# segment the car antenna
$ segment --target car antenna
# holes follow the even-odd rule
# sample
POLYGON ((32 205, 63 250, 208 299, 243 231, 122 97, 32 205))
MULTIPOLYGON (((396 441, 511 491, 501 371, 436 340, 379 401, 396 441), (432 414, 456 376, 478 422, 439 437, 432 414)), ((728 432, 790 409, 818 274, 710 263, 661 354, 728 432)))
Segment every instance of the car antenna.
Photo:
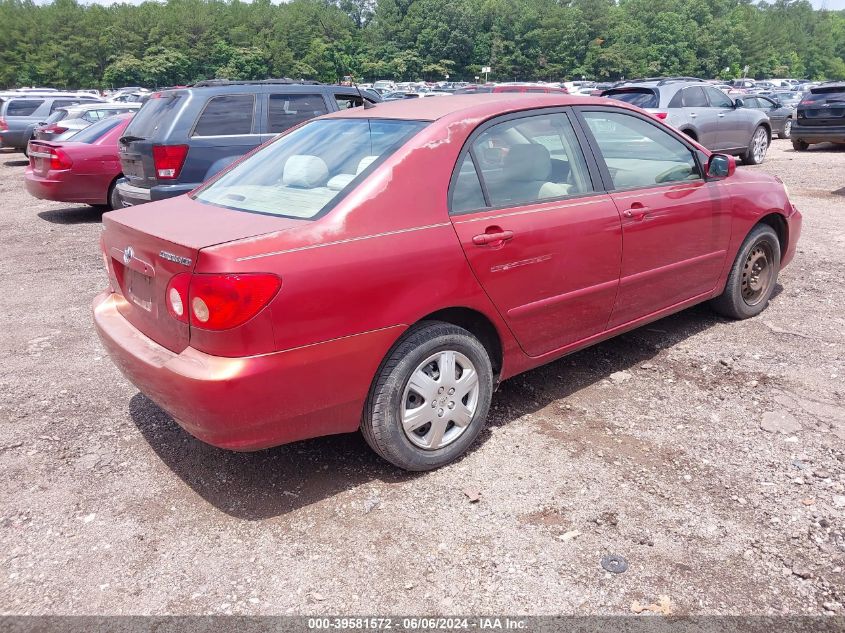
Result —
POLYGON ((358 94, 362 101, 363 109, 370 109, 375 107, 375 104, 370 102, 365 99, 356 80, 355 82, 353 78, 353 84, 355 87, 358 94))

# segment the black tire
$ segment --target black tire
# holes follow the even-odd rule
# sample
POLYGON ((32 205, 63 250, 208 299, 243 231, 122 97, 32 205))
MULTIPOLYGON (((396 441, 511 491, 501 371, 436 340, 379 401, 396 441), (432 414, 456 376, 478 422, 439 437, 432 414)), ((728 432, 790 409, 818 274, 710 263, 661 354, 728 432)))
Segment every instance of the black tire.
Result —
MULTIPOLYGON (((764 310, 776 286, 781 257, 780 244, 777 234, 771 226, 764 224, 758 224, 751 230, 740 248, 732 267, 723 293, 711 301, 712 308, 721 315, 735 319, 746 319, 757 315, 764 310), (764 251, 767 261, 765 285, 761 287, 757 295, 754 291, 755 266, 760 260, 759 250, 764 251)), ((755 276, 759 280, 762 271, 758 271, 755 276)))
POLYGON ((109 188, 107 196, 107 207, 111 210, 119 209, 123 207, 123 205, 117 190, 117 185, 123 178, 118 176, 112 183, 109 188))
POLYGON ((791 133, 792 119, 788 118, 784 121, 784 125, 782 131, 778 134, 779 138, 784 139, 791 139, 791 133))
POLYGON ((760 125, 753 131, 747 150, 742 156, 743 163, 747 165, 755 165, 762 164, 764 161, 766 152, 771 141, 770 134, 764 126, 760 125), (765 136, 765 146, 762 151, 762 155, 755 155, 755 140, 761 131, 765 136))
POLYGON ((809 143, 801 139, 792 138, 792 144, 794 151, 807 151, 809 147, 809 143))
MULTIPOLYGON (((477 437, 486 422, 493 391, 493 374, 489 356, 484 346, 468 331, 452 324, 436 321, 426 321, 413 326, 394 346, 382 364, 372 386, 366 403, 361 426, 363 436, 372 449, 383 458, 394 465, 409 471, 426 471, 446 465, 461 456, 477 437), (435 353, 452 351, 464 356, 473 364, 478 377, 478 388, 476 406, 470 421, 453 441, 439 448, 425 449, 412 443, 402 426, 401 413, 407 405, 405 391, 412 376, 422 364, 435 353)), ((453 422, 449 422, 451 430, 456 428, 453 422)), ((409 393, 408 398, 417 398, 409 393)), ((428 406, 426 400, 421 406, 428 406)), ((439 409, 442 418, 443 409, 439 409)))

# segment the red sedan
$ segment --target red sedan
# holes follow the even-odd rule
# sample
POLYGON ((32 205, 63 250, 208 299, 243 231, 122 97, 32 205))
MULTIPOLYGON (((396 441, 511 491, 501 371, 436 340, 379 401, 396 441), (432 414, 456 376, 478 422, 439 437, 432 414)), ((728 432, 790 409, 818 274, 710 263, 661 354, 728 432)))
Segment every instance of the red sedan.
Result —
POLYGON ((127 113, 104 119, 82 130, 67 140, 59 142, 32 140, 29 145, 30 164, 25 171, 25 182, 28 193, 38 198, 50 200, 108 206, 113 209, 122 206, 115 192, 115 185, 122 175, 117 144, 134 113, 127 113))
POLYGON ((510 97, 490 94, 392 102, 319 117, 275 139, 190 195, 105 214, 102 241, 110 287, 94 301, 94 319, 103 344, 125 375, 196 437, 222 448, 252 450, 320 435, 360 430, 376 452, 402 469, 425 470, 444 465, 462 454, 482 430, 497 382, 705 300, 729 318, 752 318, 766 307, 780 271, 794 256, 802 220, 778 179, 756 171, 736 171, 733 157, 712 153, 640 109, 602 99, 548 95, 510 97))

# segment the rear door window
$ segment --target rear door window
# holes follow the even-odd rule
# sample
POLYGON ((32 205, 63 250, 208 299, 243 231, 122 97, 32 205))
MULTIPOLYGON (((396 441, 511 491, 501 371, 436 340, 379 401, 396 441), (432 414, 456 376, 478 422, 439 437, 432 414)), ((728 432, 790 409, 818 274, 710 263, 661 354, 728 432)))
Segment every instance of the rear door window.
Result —
POLYGON ((74 99, 72 100, 54 100, 50 107, 50 113, 55 112, 59 108, 80 104, 82 101, 79 99, 74 99))
POLYGON ((19 116, 30 116, 44 103, 44 99, 18 99, 7 102, 6 116, 10 117, 19 116))
POLYGON ((706 107, 710 106, 703 88, 697 86, 684 89, 683 94, 683 103, 684 107, 706 107))
POLYGON ((255 95, 221 95, 210 99, 205 106, 194 128, 192 136, 197 137, 206 136, 248 135, 252 133, 255 105, 255 95))
POLYGON ((268 133, 277 134, 310 119, 327 113, 326 103, 321 95, 317 94, 271 94, 269 98, 268 121, 268 133))

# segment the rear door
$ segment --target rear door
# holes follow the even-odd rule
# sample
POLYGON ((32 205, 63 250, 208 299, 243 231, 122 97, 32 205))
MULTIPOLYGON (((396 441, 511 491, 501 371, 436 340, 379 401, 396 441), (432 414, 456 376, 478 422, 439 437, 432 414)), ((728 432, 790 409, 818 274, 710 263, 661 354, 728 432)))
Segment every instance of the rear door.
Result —
POLYGON ((185 183, 200 183, 214 175, 262 142, 258 126, 258 96, 254 93, 216 95, 208 99, 187 133, 188 154, 178 181, 185 183))
POLYGON ((620 218, 611 198, 601 190, 592 158, 584 154, 576 131, 566 110, 551 112, 546 110, 499 118, 482 125, 470 138, 459 157, 449 190, 451 219, 472 270, 526 353, 536 357, 574 344, 605 330, 617 289, 622 249, 620 218))
POLYGON ((692 86, 683 89, 681 96, 685 117, 693 123, 699 135, 698 139, 701 144, 710 149, 720 149, 725 147, 721 134, 721 123, 716 112, 712 110, 703 87, 699 86, 692 86))
POLYGON ((708 98, 711 113, 715 114, 715 128, 718 145, 705 145, 710 149, 731 149, 747 147, 753 132, 751 123, 752 117, 747 111, 743 112, 741 108, 736 108, 731 98, 719 89, 707 86, 704 90, 708 98))
POLYGON ((730 232, 729 197, 722 194, 720 182, 705 182, 696 151, 683 140, 656 122, 638 114, 584 106, 578 110, 583 119, 612 198, 621 215, 624 246, 619 289, 609 326, 613 328, 712 291, 724 264, 730 232))

